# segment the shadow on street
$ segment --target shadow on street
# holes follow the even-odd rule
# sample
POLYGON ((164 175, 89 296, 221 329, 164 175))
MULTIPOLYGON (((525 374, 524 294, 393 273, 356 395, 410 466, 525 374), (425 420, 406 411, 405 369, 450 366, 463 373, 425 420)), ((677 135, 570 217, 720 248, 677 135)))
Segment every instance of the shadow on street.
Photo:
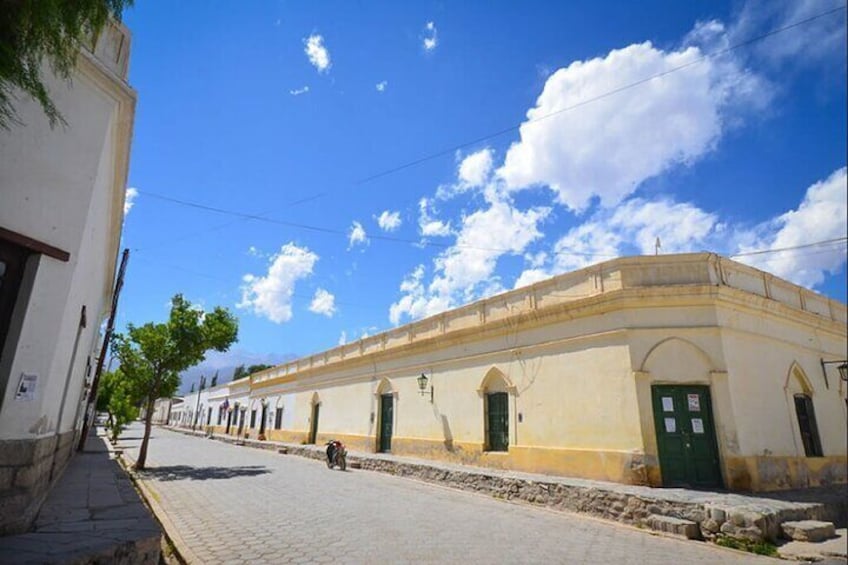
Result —
POLYGON ((143 476, 157 479, 162 481, 189 480, 209 480, 228 479, 246 476, 257 476, 272 472, 264 466, 217 467, 196 467, 184 465, 171 466, 153 467, 140 471, 143 476))

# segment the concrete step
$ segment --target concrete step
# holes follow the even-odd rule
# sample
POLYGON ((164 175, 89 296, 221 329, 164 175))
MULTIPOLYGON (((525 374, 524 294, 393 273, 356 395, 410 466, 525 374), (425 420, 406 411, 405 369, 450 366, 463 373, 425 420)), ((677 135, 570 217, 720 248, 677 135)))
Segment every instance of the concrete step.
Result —
POLYGON ((786 538, 797 541, 818 542, 826 540, 836 536, 834 523, 814 520, 802 520, 800 521, 789 521, 781 523, 782 532, 786 538))
POLYGON ((687 539, 701 539, 699 524, 690 520, 660 515, 650 515, 646 521, 646 525, 653 530, 681 537, 687 539))

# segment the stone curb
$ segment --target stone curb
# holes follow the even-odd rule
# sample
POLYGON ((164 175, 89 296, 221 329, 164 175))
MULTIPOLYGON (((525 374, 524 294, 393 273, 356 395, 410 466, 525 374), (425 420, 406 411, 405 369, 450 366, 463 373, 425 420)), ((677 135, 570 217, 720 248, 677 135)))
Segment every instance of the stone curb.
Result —
POLYGON ((163 508, 159 503, 155 492, 132 467, 136 461, 125 452, 119 455, 118 459, 133 483, 140 493, 156 519, 159 523, 163 533, 173 550, 175 559, 182 565, 201 562, 183 539, 163 508))
MULTIPOLYGON (((777 542, 782 535, 780 524, 787 521, 822 519, 829 514, 824 504, 816 503, 796 503, 777 505, 782 508, 767 508, 754 505, 725 505, 699 501, 677 500, 600 488, 596 485, 586 486, 536 478, 532 479, 488 472, 481 468, 456 469, 416 462, 348 454, 349 467, 385 473, 481 494, 508 501, 520 501, 559 511, 568 511, 660 532, 667 532, 669 525, 658 516, 690 522, 690 527, 682 527, 686 538, 713 541, 720 536, 753 542, 777 542)), ((324 451, 320 447, 213 435, 198 431, 162 426, 169 431, 216 440, 232 444, 274 451, 283 450, 288 454, 314 459, 324 459, 324 451)))

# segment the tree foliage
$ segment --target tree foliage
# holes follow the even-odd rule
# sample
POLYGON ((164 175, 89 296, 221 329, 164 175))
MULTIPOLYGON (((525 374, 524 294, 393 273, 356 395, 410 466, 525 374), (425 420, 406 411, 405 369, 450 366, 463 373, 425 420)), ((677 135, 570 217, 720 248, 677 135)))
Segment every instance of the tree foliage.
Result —
POLYGON ((208 350, 224 352, 237 340, 238 322, 226 308, 217 307, 210 313, 194 306, 179 294, 173 297, 169 320, 163 323, 148 323, 141 326, 128 325, 127 334, 116 334, 113 343, 114 352, 120 361, 122 371, 147 407, 145 415, 145 432, 136 466, 141 470, 145 464, 154 403, 157 398, 173 396, 180 384, 179 373, 203 361, 208 350))
POLYGON ((255 373, 272 367, 272 365, 262 364, 256 364, 248 366, 243 364, 236 367, 233 374, 232 379, 234 381, 251 375, 255 373))
POLYGON ((96 407, 98 411, 107 413, 107 428, 110 440, 114 442, 130 422, 138 417, 138 391, 133 390, 132 383, 120 369, 104 373, 101 378, 98 393, 96 407))
POLYGON ((132 0, 0 0, 0 127, 8 129, 12 123, 19 123, 14 106, 17 92, 20 91, 38 101, 47 116, 52 128, 58 123, 65 123, 64 118, 54 104, 43 81, 42 73, 43 63, 47 62, 54 73, 64 80, 69 78, 82 45, 96 38, 110 17, 119 19, 124 9, 132 4, 132 0))

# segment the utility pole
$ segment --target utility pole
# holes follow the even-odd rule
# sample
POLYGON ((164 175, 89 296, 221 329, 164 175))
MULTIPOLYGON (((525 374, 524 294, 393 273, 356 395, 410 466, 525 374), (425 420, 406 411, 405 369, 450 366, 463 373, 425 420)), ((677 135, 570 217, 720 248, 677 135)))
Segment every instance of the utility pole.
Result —
POLYGON ((114 324, 117 311, 119 298, 123 284, 127 264, 129 256, 129 248, 123 250, 121 261, 116 280, 112 298, 111 310, 104 335, 103 342, 89 393, 85 411, 81 435, 78 443, 77 450, 82 451, 85 445, 86 439, 95 416, 95 407, 98 391, 99 382, 111 338, 114 328, 114 324))

